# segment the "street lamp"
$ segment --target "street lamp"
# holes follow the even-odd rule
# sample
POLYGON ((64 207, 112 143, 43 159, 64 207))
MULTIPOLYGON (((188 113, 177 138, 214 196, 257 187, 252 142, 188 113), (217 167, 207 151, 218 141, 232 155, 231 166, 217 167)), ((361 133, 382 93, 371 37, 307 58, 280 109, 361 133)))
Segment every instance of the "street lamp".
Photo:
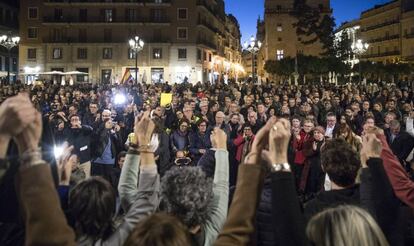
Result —
POLYGON ((138 52, 142 50, 144 46, 144 42, 140 37, 136 36, 134 38, 129 40, 129 44, 132 51, 133 49, 135 56, 135 82, 138 83, 138 52))
POLYGON ((364 53, 368 50, 369 46, 369 44, 368 43, 364 43, 361 39, 358 39, 356 42, 351 45, 351 50, 352 48, 353 53, 357 54, 358 58, 359 68, 359 73, 360 83, 362 83, 362 75, 361 62, 361 58, 364 53))
POLYGON ((10 61, 11 55, 11 49, 17 46, 20 40, 20 37, 16 36, 12 37, 11 32, 8 33, 10 34, 0 36, 0 45, 4 47, 8 50, 8 58, 9 60, 8 65, 9 63, 7 74, 7 78, 9 85, 10 83, 10 68, 12 64, 11 64, 12 62, 10 61))
POLYGON ((252 35, 249 41, 246 41, 244 44, 244 49, 252 54, 252 75, 253 83, 255 80, 255 74, 254 65, 255 57, 259 51, 262 45, 263 44, 259 41, 252 35))

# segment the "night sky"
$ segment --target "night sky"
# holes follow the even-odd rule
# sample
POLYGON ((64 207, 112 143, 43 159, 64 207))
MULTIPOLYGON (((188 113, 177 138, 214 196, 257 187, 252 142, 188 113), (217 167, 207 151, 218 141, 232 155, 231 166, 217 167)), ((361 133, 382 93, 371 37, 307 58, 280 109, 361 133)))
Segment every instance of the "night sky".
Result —
MULTIPOLYGON (((242 43, 246 40, 252 35, 256 34, 256 22, 259 15, 263 17, 264 11, 264 0, 225 0, 226 8, 226 12, 235 15, 239 21, 242 34, 242 43)), ((389 0, 331 0, 331 6, 333 9, 333 14, 337 25, 340 25, 342 22, 359 18, 361 12, 370 8, 378 4, 382 4, 391 1, 389 0)))

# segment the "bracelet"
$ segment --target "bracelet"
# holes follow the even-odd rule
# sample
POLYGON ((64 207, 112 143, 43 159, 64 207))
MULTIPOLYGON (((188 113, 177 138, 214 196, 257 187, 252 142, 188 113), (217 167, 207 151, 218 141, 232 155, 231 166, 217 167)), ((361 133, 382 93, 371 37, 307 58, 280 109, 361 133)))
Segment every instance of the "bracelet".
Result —
POLYGON ((41 160, 42 160, 42 155, 41 148, 39 147, 34 150, 27 150, 21 154, 20 158, 20 162, 24 163, 29 162, 35 162, 41 160))
POLYGON ((290 172, 291 170, 291 168, 289 164, 287 163, 281 163, 279 164, 272 164, 271 167, 271 172, 282 172, 280 171, 290 172))

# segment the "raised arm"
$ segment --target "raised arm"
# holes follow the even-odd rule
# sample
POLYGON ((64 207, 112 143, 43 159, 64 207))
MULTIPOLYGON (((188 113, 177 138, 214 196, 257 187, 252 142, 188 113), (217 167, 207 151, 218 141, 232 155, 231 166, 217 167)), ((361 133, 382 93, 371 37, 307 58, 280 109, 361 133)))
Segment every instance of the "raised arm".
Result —
POLYGON ((209 206, 210 213, 208 219, 204 225, 205 235, 205 245, 212 245, 216 239, 223 226, 227 216, 229 192, 229 160, 226 141, 227 136, 224 131, 218 128, 215 128, 211 135, 212 143, 213 147, 216 149, 215 154, 215 163, 216 161, 215 170, 213 184, 213 192, 214 196, 209 206))
POLYGON ((267 142, 269 130, 276 119, 272 118, 265 127, 262 128, 257 134, 253 143, 251 153, 248 154, 245 159, 245 163, 239 166, 239 171, 236 189, 227 219, 214 245, 249 245, 251 235, 254 231, 254 220, 256 213, 259 199, 261 195, 261 191, 263 184, 264 170, 260 163, 261 161, 260 154, 267 142))
POLYGON ((295 189, 294 179, 288 161, 287 154, 290 136, 290 122, 284 119, 280 119, 270 130, 269 143, 269 151, 263 151, 271 171, 272 183, 272 217, 274 228, 275 241, 279 245, 307 245, 307 241, 305 231, 305 220, 300 208, 300 204, 295 189))
MULTIPOLYGON (((149 113, 146 112, 140 122, 136 126, 136 130, 138 142, 138 150, 140 154, 139 181, 138 187, 135 194, 131 194, 131 198, 135 197, 127 211, 120 226, 116 230, 114 234, 102 244, 107 246, 116 245, 123 245, 131 232, 137 223, 147 216, 155 212, 159 204, 159 198, 160 182, 154 157, 154 146, 149 145, 155 125, 149 117, 149 113)), ((138 173, 137 163, 132 163, 134 175, 138 173)), ((129 181, 135 181, 138 179, 133 177, 129 181)), ((132 153, 130 154, 138 156, 137 153, 132 153)), ((131 149, 130 152, 134 152, 131 149)), ((135 188, 137 185, 135 182, 135 188)))
MULTIPOLYGON (((38 148, 42 130, 42 121, 40 113, 28 109, 35 118, 21 133, 17 133, 14 137, 19 149, 19 154, 21 161, 20 171, 17 175, 16 182, 16 190, 18 194, 25 225, 25 245, 76 245, 74 232, 68 225, 64 214, 61 208, 58 196, 53 181, 50 166, 45 163, 42 159, 40 149, 38 148)), ((31 105, 29 101, 23 104, 31 105)))

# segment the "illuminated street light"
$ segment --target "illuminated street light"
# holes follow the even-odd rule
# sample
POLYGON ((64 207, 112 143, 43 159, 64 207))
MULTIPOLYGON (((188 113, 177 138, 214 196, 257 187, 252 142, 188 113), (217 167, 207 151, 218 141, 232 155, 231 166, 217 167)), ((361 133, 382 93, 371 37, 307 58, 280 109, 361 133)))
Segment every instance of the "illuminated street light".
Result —
POLYGON ((10 34, 0 36, 0 45, 4 47, 8 50, 8 55, 9 63, 7 74, 8 83, 10 84, 10 69, 11 65, 12 65, 10 61, 11 55, 11 49, 19 45, 20 37, 11 35, 11 32, 8 33, 10 34))
POLYGON ((129 44, 132 51, 133 49, 133 51, 135 55, 135 82, 138 83, 138 52, 142 50, 144 46, 145 43, 144 42, 139 36, 135 36, 134 38, 129 40, 129 44))
POLYGON ((368 43, 364 43, 361 39, 358 39, 357 42, 351 45, 351 48, 353 52, 354 53, 358 56, 359 66, 359 73, 360 83, 362 83, 362 76, 361 59, 362 55, 368 50, 369 46, 369 44, 368 43))
POLYGON ((258 53, 259 52, 262 45, 263 44, 259 41, 252 35, 249 41, 246 41, 244 44, 244 49, 252 54, 252 75, 253 83, 255 80, 255 75, 254 64, 255 58, 258 53))

